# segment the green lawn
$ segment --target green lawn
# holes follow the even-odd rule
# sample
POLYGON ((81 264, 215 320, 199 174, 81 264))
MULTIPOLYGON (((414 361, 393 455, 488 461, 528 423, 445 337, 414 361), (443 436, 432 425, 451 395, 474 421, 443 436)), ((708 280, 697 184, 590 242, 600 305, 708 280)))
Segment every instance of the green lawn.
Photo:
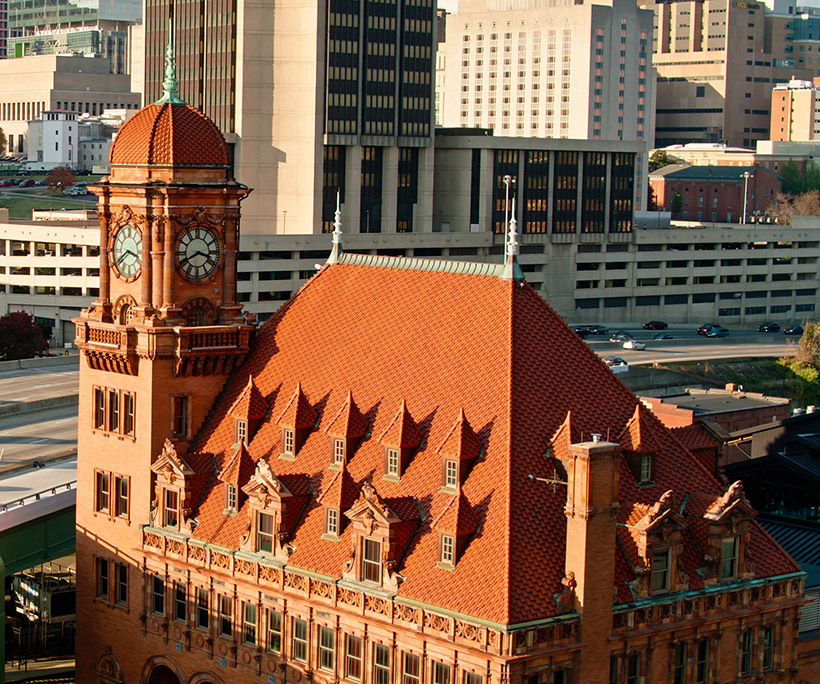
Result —
MULTIPOLYGON (((10 196, 0 196, 0 208, 9 208, 9 219, 31 219, 31 210, 92 209, 96 206, 96 199, 93 195, 82 198, 63 197, 59 195, 26 193, 26 195, 10 196), (86 201, 76 201, 82 199, 86 201)), ((0 188, 1 192, 7 188, 0 188)))

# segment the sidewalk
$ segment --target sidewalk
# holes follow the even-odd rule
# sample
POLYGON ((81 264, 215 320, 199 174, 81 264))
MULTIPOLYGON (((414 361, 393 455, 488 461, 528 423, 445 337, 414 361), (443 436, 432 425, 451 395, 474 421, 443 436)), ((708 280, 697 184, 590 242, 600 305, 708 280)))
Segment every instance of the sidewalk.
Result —
POLYGON ((51 660, 29 661, 23 664, 21 669, 7 664, 5 670, 5 682, 47 681, 54 682, 74 682, 75 660, 71 659, 57 659, 51 660))

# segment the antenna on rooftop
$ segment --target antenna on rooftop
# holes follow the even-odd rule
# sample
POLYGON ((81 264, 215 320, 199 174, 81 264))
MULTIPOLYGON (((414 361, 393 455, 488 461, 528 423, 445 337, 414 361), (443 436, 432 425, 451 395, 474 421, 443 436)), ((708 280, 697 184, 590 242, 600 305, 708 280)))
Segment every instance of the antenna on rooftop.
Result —
POLYGON ((515 197, 513 197, 508 230, 505 235, 505 260, 503 272, 501 278, 504 280, 523 280, 523 274, 518 263, 517 256, 519 252, 519 247, 517 227, 517 222, 515 216, 515 197))
POLYGON ((168 42, 166 49, 165 64, 165 78, 162 83, 163 91, 163 96, 154 103, 158 105, 165 104, 184 104, 184 101, 179 98, 178 93, 178 83, 176 74, 174 44, 174 13, 173 0, 169 4, 169 19, 168 42))
POLYGON ((331 234, 332 244, 332 249, 326 264, 333 264, 338 263, 342 253, 342 232, 340 190, 337 189, 337 198, 336 209, 334 215, 334 229, 331 234))

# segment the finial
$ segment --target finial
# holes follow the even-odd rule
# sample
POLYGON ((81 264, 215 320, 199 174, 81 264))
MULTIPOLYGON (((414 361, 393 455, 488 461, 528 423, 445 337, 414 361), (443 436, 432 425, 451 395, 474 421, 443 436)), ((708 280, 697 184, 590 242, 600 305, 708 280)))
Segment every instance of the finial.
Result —
POLYGON ((184 101, 179 98, 178 93, 178 83, 176 75, 174 47, 173 44, 174 30, 173 11, 172 7, 169 7, 170 12, 169 21, 169 30, 168 43, 166 48, 165 67, 165 78, 162 84, 164 92, 162 97, 154 103, 158 105, 165 104, 184 104, 184 101))
POLYGON ((517 256, 519 252, 519 247, 517 227, 517 222, 515 216, 515 197, 513 197, 512 202, 508 233, 505 237, 505 262, 502 277, 503 280, 523 280, 523 274, 518 263, 517 256))
POLYGON ((337 190, 337 201, 333 224, 334 228, 331 234, 332 244, 332 249, 326 264, 333 264, 338 263, 342 253, 342 232, 340 190, 337 190))

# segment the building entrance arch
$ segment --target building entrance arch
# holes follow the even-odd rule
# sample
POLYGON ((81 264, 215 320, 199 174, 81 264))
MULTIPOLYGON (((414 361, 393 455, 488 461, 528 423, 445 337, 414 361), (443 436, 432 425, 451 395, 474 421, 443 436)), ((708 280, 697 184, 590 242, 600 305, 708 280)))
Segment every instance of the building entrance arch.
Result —
POLYGON ((179 679, 172 669, 165 665, 159 665, 152 670, 148 679, 148 684, 181 684, 179 679))

